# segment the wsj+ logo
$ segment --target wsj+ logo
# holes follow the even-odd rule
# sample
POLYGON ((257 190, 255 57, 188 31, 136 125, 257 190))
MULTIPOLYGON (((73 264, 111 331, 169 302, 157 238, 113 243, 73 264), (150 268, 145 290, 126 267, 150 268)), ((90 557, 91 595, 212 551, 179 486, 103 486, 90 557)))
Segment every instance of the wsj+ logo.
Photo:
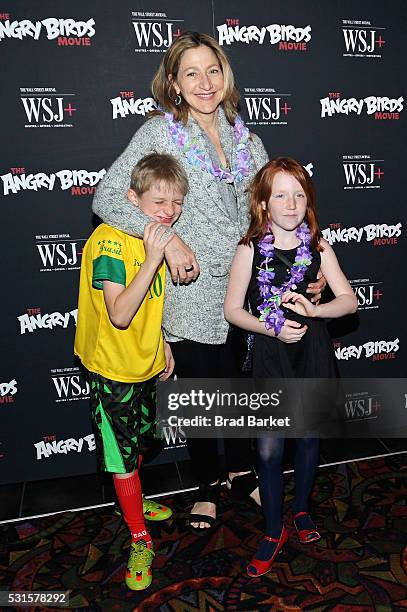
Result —
POLYGON ((356 162, 349 162, 347 163, 343 163, 343 167, 346 183, 348 186, 363 185, 370 185, 374 183, 374 181, 381 181, 384 175, 384 171, 373 162, 366 163, 356 162))
POLYGON ((375 301, 379 301, 383 294, 377 287, 375 290, 375 285, 371 284, 372 285, 360 285, 353 288, 356 298, 357 296, 358 305, 361 309, 361 307, 371 306, 375 301))
POLYGON ((81 252, 78 252, 78 242, 63 242, 61 243, 47 243, 37 244, 36 246, 40 255, 44 268, 48 266, 54 267, 56 265, 57 267, 74 266, 78 263, 78 255, 81 255, 81 252))
POLYGON ((343 33, 345 45, 347 53, 373 53, 377 47, 381 50, 386 41, 382 37, 380 33, 376 38, 377 31, 357 28, 343 28, 343 33))
POLYGON ((286 117, 288 113, 292 109, 288 106, 287 102, 281 103, 281 97, 245 97, 246 105, 250 121, 256 120, 257 121, 261 120, 266 121, 273 120, 275 121, 280 119, 281 113, 286 117))
POLYGON ((82 378, 79 374, 71 374, 64 376, 53 376, 52 379, 54 385, 59 399, 56 401, 63 401, 85 399, 89 399, 90 388, 89 383, 82 378))
POLYGON ((55 96, 57 97, 23 97, 21 99, 27 119, 29 123, 51 123, 53 122, 60 123, 64 122, 65 114, 71 119, 77 110, 70 102, 66 104, 63 97, 55 96))
POLYGON ((346 417, 349 419, 365 418, 372 417, 377 414, 381 405, 375 398, 371 397, 362 398, 355 400, 349 400, 345 402, 346 417))
POLYGON ((175 446, 178 444, 186 444, 186 437, 184 432, 181 427, 163 426, 163 432, 167 447, 168 446, 175 446))
POLYGON ((172 43, 174 38, 178 37, 181 33, 180 30, 173 32, 173 23, 167 22, 154 22, 140 21, 138 22, 134 21, 133 25, 139 48, 168 48, 172 43))

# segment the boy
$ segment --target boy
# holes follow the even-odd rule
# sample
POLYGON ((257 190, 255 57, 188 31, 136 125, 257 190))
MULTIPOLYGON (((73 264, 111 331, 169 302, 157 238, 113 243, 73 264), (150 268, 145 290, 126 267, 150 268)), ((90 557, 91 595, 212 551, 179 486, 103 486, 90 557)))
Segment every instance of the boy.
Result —
POLYGON ((143 239, 131 236, 105 224, 100 225, 89 238, 83 251, 79 294, 78 319, 74 350, 89 372, 91 391, 91 409, 102 467, 113 474, 114 485, 123 516, 132 536, 126 579, 127 586, 134 591, 148 588, 152 580, 151 563, 154 555, 144 519, 162 520, 171 516, 171 509, 144 499, 144 508, 138 471, 142 460, 141 443, 153 437, 155 413, 155 392, 157 379, 166 380, 173 371, 174 363, 170 347, 163 339, 161 328, 165 281, 164 249, 173 236, 165 226, 171 226, 181 214, 183 200, 188 188, 187 178, 182 168, 172 156, 153 153, 139 160, 133 171, 127 198, 153 220, 145 226, 143 239))

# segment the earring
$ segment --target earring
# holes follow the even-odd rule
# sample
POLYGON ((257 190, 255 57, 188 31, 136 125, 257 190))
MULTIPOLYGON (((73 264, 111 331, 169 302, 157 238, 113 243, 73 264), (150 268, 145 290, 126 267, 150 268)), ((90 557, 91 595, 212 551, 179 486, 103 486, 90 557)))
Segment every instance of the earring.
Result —
POLYGON ((181 104, 182 100, 181 95, 179 94, 177 94, 175 99, 174 102, 175 105, 178 106, 181 104))

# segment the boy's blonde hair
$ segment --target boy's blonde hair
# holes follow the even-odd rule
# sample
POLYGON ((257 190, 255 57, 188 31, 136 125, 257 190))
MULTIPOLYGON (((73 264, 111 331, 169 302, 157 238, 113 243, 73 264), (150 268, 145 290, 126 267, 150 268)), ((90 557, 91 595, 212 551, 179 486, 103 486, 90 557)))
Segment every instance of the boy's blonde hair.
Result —
POLYGON ((177 160, 173 156, 166 154, 152 153, 140 159, 132 171, 130 187, 139 197, 145 192, 149 190, 153 183, 164 182, 167 184, 177 186, 183 195, 185 196, 188 190, 188 180, 185 171, 177 160))

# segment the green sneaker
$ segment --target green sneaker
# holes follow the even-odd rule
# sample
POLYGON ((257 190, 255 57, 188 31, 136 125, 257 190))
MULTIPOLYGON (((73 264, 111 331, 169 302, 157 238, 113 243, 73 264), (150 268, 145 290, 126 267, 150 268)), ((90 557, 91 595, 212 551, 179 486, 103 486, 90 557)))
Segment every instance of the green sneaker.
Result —
MULTIPOLYGON (((152 500, 147 499, 143 497, 143 514, 145 519, 151 521, 161 521, 166 520, 171 517, 173 513, 172 509, 162 504, 160 504, 152 500)), ((117 505, 115 505, 114 512, 117 516, 121 516, 122 514, 120 507, 117 505)))
POLYGON ((154 555, 153 549, 147 547, 147 545, 145 541, 141 539, 136 542, 131 542, 130 549, 130 553, 127 568, 125 582, 128 588, 132 590, 143 590, 149 587, 152 581, 152 571, 151 567, 154 555))
POLYGON ((172 516, 172 509, 164 505, 158 503, 150 499, 143 498, 143 514, 145 519, 151 521, 161 521, 166 520, 172 516))

